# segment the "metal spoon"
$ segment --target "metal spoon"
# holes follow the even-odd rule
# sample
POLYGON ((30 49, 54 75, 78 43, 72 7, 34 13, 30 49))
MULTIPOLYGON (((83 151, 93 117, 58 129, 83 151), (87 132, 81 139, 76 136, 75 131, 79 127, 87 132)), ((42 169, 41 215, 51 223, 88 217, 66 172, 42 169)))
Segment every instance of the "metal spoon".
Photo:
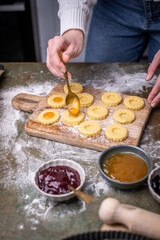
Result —
MULTIPOLYGON (((68 92, 68 93, 66 97, 66 104, 68 107, 68 111, 69 111, 71 115, 76 116, 78 115, 80 107, 80 102, 78 96, 74 93, 72 92, 69 84, 67 73, 67 70, 64 74, 65 79, 67 84, 68 92)), ((59 55, 61 60, 64 64, 62 57, 63 52, 61 51, 60 50, 59 55)))
POLYGON ((83 200, 88 204, 89 204, 95 199, 93 197, 79 190, 77 190, 71 186, 69 184, 68 188, 75 193, 75 195, 82 199, 83 200))

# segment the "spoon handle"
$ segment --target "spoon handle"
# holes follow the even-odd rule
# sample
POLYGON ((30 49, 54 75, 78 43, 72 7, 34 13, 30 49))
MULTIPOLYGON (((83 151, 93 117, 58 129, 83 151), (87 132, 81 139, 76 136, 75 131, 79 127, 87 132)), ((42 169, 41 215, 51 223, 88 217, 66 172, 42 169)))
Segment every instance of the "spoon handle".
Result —
POLYGON ((68 93, 71 92, 71 91, 68 79, 67 72, 67 70, 64 74, 65 79, 67 84, 68 92, 68 93))
POLYGON ((89 204, 95 199, 93 197, 81 191, 75 189, 71 186, 69 186, 69 189, 74 192, 77 196, 83 200, 88 204, 89 204))
MULTIPOLYGON (((68 93, 71 92, 70 86, 69 83, 67 73, 67 69, 66 72, 64 74, 65 79, 67 84, 68 92, 68 93)), ((65 66, 66 66, 63 60, 62 56, 63 52, 62 51, 58 51, 60 52, 58 53, 61 61, 62 61, 65 66)))

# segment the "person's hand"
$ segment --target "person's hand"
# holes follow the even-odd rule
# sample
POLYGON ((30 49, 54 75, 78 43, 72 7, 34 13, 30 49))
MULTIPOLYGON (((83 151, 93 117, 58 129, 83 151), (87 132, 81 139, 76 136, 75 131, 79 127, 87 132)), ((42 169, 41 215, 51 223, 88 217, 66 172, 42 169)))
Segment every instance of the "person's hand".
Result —
MULTIPOLYGON (((153 87, 148 97, 148 102, 153 108, 157 106, 160 101, 160 75, 159 75, 154 86, 153 87)), ((160 64, 160 50, 159 50, 154 57, 154 58, 148 69, 148 72, 146 78, 147 81, 151 80, 158 67, 160 64)))
MULTIPOLYGON (((66 32, 61 36, 56 36, 48 41, 47 55, 46 64, 49 70, 56 76, 64 78, 63 74, 66 70, 66 68, 62 61, 61 61, 58 53, 61 51, 63 52, 62 57, 62 58, 64 62, 68 62, 69 60, 78 56, 81 52, 83 48, 84 42, 84 35, 82 31, 80 30, 69 30, 66 32)), ((71 75, 68 71, 68 78, 71 78, 71 75)))

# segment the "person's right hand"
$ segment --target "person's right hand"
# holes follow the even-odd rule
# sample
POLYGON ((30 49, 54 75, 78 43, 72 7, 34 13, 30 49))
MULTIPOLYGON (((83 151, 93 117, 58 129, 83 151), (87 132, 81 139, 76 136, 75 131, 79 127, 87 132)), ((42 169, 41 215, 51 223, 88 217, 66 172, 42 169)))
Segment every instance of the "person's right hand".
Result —
MULTIPOLYGON (((157 106, 159 103, 160 105, 160 75, 159 75, 148 97, 148 102, 153 108, 157 106)), ((147 81, 150 81, 154 75, 156 71, 160 65, 160 49, 155 55, 152 62, 149 67, 148 70, 148 72, 146 78, 147 81)))
MULTIPOLYGON (((68 62, 69 60, 78 56, 81 52, 83 48, 84 42, 84 33, 80 30, 72 29, 74 30, 69 30, 66 32, 61 36, 56 36, 48 41, 47 55, 46 64, 48 68, 54 75, 59 77, 64 78, 64 75, 63 75, 66 70, 66 68, 62 61, 60 59, 59 55, 59 51, 63 51, 62 58, 64 62, 68 62)), ((68 71, 68 78, 71 78, 71 75, 68 71)))

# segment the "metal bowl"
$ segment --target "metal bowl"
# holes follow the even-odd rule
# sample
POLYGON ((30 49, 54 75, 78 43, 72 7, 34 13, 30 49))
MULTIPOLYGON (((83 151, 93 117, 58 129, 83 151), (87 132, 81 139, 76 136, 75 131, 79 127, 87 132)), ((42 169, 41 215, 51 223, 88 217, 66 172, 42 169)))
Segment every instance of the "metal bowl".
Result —
POLYGON ((102 152, 102 153, 99 158, 98 163, 98 167, 101 174, 104 179, 107 180, 110 185, 117 188, 123 189, 127 189, 136 188, 145 183, 153 167, 152 160, 148 154, 142 149, 138 147, 130 145, 118 145, 111 147, 102 152), (134 182, 122 182, 112 179, 105 174, 102 167, 105 160, 115 154, 117 153, 132 153, 137 155, 143 159, 146 163, 148 167, 148 172, 146 176, 139 180, 134 182))
POLYGON ((157 176, 157 175, 160 176, 160 166, 158 167, 157 167, 151 171, 151 173, 149 175, 148 180, 148 184, 149 190, 154 199, 158 201, 160 204, 160 195, 157 195, 159 194, 155 192, 152 186, 152 182, 153 178, 157 176))
POLYGON ((66 194, 58 194, 60 195, 54 194, 50 194, 46 193, 39 188, 38 183, 38 176, 41 171, 51 166, 56 166, 61 165, 70 167, 74 169, 79 173, 80 177, 80 184, 77 188, 77 190, 80 190, 84 184, 85 180, 85 173, 82 167, 77 163, 71 160, 65 159, 54 159, 56 160, 52 160, 48 162, 47 162, 38 168, 35 174, 34 181, 35 186, 38 191, 42 194, 48 198, 53 200, 56 201, 65 201, 70 199, 74 197, 75 195, 73 191, 70 192, 66 194))

